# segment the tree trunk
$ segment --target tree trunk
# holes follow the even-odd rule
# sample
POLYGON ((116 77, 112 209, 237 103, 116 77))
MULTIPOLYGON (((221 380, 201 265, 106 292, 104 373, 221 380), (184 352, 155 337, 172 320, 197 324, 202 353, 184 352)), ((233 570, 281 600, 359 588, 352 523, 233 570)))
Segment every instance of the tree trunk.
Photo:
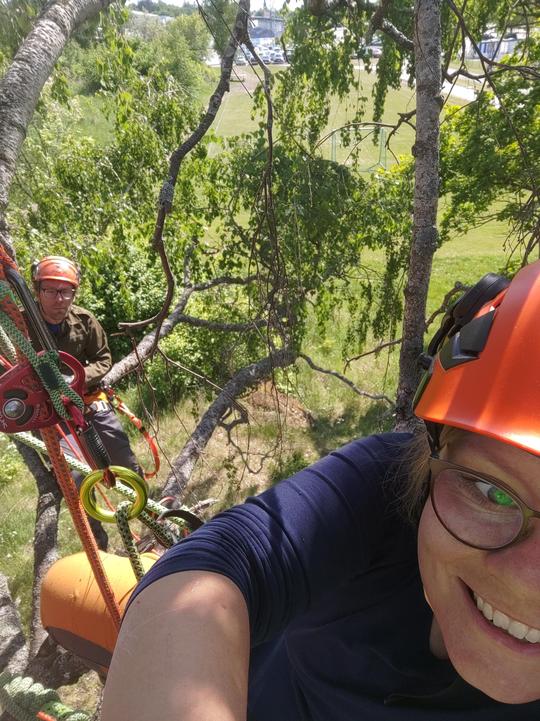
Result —
POLYGON ((434 252, 438 246, 437 215, 439 183, 439 116, 442 105, 441 90, 441 45, 440 0, 416 0, 415 9, 414 37, 416 80, 416 138, 412 153, 415 157, 415 182, 413 232, 408 277, 405 293, 405 303, 403 327, 403 339, 400 355, 400 370, 396 411, 396 430, 413 430, 416 424, 412 411, 412 402, 419 378, 418 358, 422 351, 425 328, 426 302, 434 252))
POLYGON ((27 663, 28 657, 28 649, 19 614, 16 605, 11 596, 8 585, 7 578, 0 573, 0 670, 7 669, 14 674, 22 673, 27 663))
POLYGON ((47 637, 47 633, 41 625, 40 610, 40 594, 42 581, 48 569, 58 559, 57 544, 57 536, 60 507, 62 495, 54 477, 44 466, 36 452, 20 443, 16 442, 17 447, 30 471, 36 480, 38 494, 33 548, 34 552, 33 584, 32 591, 32 613, 30 621, 29 655, 31 660, 38 651, 47 637))
POLYGON ((17 159, 29 125, 42 90, 67 42, 73 33, 84 21, 107 7, 112 0, 69 0, 50 4, 36 22, 32 30, 21 45, 4 77, 0 82, 0 241, 12 252, 12 244, 5 216, 9 191, 15 170, 17 159))

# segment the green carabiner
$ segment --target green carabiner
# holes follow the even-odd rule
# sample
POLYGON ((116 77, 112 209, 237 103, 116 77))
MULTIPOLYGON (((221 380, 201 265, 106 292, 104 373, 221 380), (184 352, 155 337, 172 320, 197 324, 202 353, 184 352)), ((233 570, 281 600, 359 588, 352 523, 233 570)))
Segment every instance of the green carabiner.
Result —
POLYGON ((108 469, 98 469, 89 474, 84 480, 80 488, 80 498, 85 511, 92 517, 102 522, 109 523, 116 523, 115 512, 101 508, 97 504, 96 495, 93 491, 96 484, 104 480, 105 470, 110 470, 116 477, 135 492, 136 497, 128 513, 128 520, 137 518, 145 508, 148 500, 148 487, 146 483, 138 474, 131 470, 124 467, 110 465, 108 469))

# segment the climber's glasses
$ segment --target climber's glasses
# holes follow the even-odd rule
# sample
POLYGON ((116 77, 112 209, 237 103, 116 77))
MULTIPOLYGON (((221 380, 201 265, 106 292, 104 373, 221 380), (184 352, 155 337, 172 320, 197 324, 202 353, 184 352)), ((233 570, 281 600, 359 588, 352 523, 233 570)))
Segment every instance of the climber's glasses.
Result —
POLYGON ((484 550, 494 550, 503 548, 520 540, 528 533, 530 518, 540 518, 540 512, 533 509, 523 502, 515 492, 504 483, 491 476, 480 474, 467 468, 435 457, 430 457, 430 494, 433 507, 438 518, 447 531, 455 538, 467 545, 484 550))
POLYGON ((44 296, 50 300, 54 299, 58 296, 63 300, 68 301, 73 299, 75 295, 75 289, 71 288, 56 289, 48 288, 41 288, 40 291, 44 296))

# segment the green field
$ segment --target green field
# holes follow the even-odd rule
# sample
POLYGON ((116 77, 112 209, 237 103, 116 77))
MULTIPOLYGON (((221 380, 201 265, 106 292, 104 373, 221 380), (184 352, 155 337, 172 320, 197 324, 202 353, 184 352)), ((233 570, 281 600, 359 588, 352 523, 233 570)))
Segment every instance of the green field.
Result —
MULTIPOLYGON (((238 68, 237 77, 231 85, 231 92, 225 97, 217 116, 214 129, 217 134, 224 137, 251 131, 257 127, 257 119, 251 117, 252 111, 251 93, 259 80, 260 72, 248 66, 238 68)), ((356 110, 362 102, 362 98, 366 98, 364 119, 368 124, 373 118, 373 106, 372 91, 375 81, 375 71, 355 70, 359 75, 360 85, 359 90, 343 101, 336 98, 332 104, 328 123, 322 138, 350 122, 356 110)), ((414 90, 404 86, 398 90, 390 90, 382 122, 390 124, 396 123, 399 112, 406 112, 414 108, 414 90)), ((404 124, 393 137, 390 148, 386 153, 387 164, 394 163, 396 157, 409 154, 413 139, 413 129, 409 126, 404 124)), ((373 144, 373 128, 367 127, 360 154, 361 169, 376 165, 381 159, 378 142, 373 144)), ((340 162, 346 162, 351 149, 342 147, 336 135, 336 143, 333 151, 331 137, 321 145, 321 151, 324 157, 336 159, 340 162)), ((277 74, 287 71, 274 68, 273 71, 277 74)))

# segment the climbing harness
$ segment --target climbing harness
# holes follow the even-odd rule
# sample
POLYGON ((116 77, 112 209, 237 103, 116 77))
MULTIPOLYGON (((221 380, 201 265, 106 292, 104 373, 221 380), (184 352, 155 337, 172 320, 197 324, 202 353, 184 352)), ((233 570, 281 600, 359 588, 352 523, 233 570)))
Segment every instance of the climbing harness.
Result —
POLYGON ((135 415, 113 389, 110 386, 105 389, 109 402, 114 409, 126 416, 129 420, 145 439, 153 458, 154 468, 152 471, 144 471, 144 475, 145 481, 156 476, 160 468, 160 458, 155 440, 150 434, 143 424, 142 420, 135 415))

